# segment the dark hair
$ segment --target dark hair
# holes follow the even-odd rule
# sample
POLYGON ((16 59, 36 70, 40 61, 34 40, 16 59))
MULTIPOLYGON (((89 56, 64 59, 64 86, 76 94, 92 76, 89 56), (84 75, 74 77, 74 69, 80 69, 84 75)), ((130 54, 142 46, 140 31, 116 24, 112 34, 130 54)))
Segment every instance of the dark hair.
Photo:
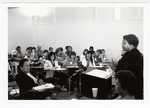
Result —
POLYGON ((63 49, 64 48, 60 47, 56 49, 55 54, 57 55, 59 51, 63 51, 63 49))
POLYGON ((63 51, 63 49, 64 48, 60 47, 60 50, 63 51))
POLYGON ((91 55, 90 59, 93 65, 93 60, 92 55, 90 51, 88 51, 86 55, 85 54, 87 60, 87 55, 90 54, 91 55))
POLYGON ((46 53, 47 52, 48 54, 48 50, 44 50, 43 53, 46 53))
POLYGON ((65 48, 66 50, 70 47, 72 50, 72 46, 66 46, 65 48))
POLYGON ((69 46, 66 46, 65 49, 67 50, 69 46))
POLYGON ((94 49, 93 45, 92 47, 91 45, 89 49, 94 49))
POLYGON ((73 50, 70 54, 70 58, 71 58, 71 54, 72 55, 76 56, 76 54, 73 50))
POLYGON ((35 47, 32 47, 32 51, 33 49, 37 50, 36 49, 35 47))
POLYGON ((49 47, 49 52, 51 48, 52 49, 54 48, 50 47, 49 47))
POLYGON ((121 84, 121 88, 125 90, 127 90, 130 95, 135 95, 137 87, 137 80, 135 76, 131 71, 127 70, 119 70, 116 74, 115 76, 117 80, 118 78, 119 83, 121 84))
POLYGON ((31 49, 28 47, 27 46, 26 51, 31 49))
POLYGON ((101 51, 105 51, 105 49, 101 49, 101 51))
POLYGON ((88 50, 86 55, 89 54, 91 54, 90 50, 89 52, 88 50))
POLYGON ((99 49, 95 52, 99 52, 101 55, 102 52, 103 51, 99 49))
POLYGON ((84 49, 83 54, 84 55, 85 55, 85 51, 89 52, 87 51, 90 51, 88 49, 84 49))
POLYGON ((58 53, 58 52, 62 49, 58 48, 57 48, 55 52, 56 56, 58 53))
POLYGON ((124 35, 123 38, 124 39, 131 45, 134 45, 132 46, 137 47, 139 43, 139 41, 136 35, 132 34, 127 34, 129 35, 124 35))
POLYGON ((19 67, 23 67, 24 63, 28 61, 28 59, 21 59, 19 63, 19 67))
POLYGON ((29 50, 33 50, 32 49, 31 45, 29 48, 28 46, 29 50))
POLYGON ((17 51, 19 47, 20 49, 21 47, 21 46, 17 46, 16 49, 17 51))
POLYGON ((52 61, 51 60, 51 56, 54 55, 54 61, 56 58, 56 56, 54 52, 50 52, 48 55, 48 60, 52 61))
POLYGON ((76 56, 78 60, 79 62, 80 60, 80 56, 76 56))

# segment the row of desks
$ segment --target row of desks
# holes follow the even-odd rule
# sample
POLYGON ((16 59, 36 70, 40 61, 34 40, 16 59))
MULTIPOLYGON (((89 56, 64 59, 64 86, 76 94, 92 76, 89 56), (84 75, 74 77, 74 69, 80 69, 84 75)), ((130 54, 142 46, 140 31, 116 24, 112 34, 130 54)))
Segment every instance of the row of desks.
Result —
MULTIPOLYGON (((93 87, 96 88, 94 87, 98 88, 98 93, 97 97, 98 99, 102 99, 106 98, 107 94, 111 91, 112 81, 112 76, 108 77, 110 78, 104 79, 92 76, 85 74, 95 69, 104 70, 105 72, 107 68, 108 70, 108 66, 106 64, 101 67, 100 66, 92 67, 87 68, 87 70, 81 74, 81 79, 82 85, 81 92, 84 96, 89 97, 91 98, 92 96, 92 90, 91 90, 93 87)), ((74 73, 75 73, 75 70, 80 69, 76 66, 68 66, 65 68, 55 68, 50 70, 62 72, 68 70, 69 73, 71 73, 70 76, 74 73)), ((31 67, 29 68, 34 69, 37 71, 39 71, 44 70, 44 66, 32 65, 31 66, 31 67)), ((8 61, 17 61, 17 62, 21 60, 23 58, 8 58, 8 61)))

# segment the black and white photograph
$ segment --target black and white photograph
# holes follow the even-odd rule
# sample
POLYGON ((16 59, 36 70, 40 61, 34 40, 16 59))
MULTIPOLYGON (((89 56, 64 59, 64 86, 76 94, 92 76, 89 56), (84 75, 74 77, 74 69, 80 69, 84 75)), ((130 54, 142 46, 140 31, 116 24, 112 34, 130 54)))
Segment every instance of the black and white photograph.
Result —
POLYGON ((148 72, 146 68, 148 60, 144 59, 148 57, 145 51, 149 52, 146 46, 148 43, 148 31, 147 27, 148 15, 147 9, 149 4, 136 2, 134 3, 80 3, 42 3, 3 3, 3 32, 5 44, 5 65, 4 71, 5 77, 3 75, 3 83, 5 80, 5 86, 4 100, 8 102, 28 102, 32 103, 33 101, 37 104, 41 102, 69 102, 73 101, 77 104, 81 102, 88 102, 86 103, 95 102, 100 103, 104 101, 106 105, 111 101, 120 103, 125 101, 133 102, 137 101, 143 103, 148 99, 146 84, 148 72))

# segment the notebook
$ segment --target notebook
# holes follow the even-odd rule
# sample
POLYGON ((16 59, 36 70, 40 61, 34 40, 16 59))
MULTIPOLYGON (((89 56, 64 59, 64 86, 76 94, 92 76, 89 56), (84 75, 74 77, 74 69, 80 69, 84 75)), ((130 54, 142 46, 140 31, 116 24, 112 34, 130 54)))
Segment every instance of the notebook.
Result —
POLYGON ((85 74, 89 75, 100 78, 106 79, 112 75, 112 72, 102 71, 104 70, 101 70, 95 69, 85 74))
POLYGON ((50 89, 54 88, 54 85, 50 83, 47 83, 42 85, 34 87, 33 86, 33 90, 41 91, 46 89, 50 89))

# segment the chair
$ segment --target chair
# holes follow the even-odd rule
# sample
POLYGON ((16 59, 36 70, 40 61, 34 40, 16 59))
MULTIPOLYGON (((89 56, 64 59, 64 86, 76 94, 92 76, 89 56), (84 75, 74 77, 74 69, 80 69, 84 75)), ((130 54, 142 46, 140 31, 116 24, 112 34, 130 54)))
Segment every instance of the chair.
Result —
POLYGON ((37 91, 31 90, 30 90, 23 92, 22 91, 18 86, 17 82, 14 80, 15 81, 8 82, 8 99, 12 99, 14 100, 18 99, 16 100, 21 99, 35 99, 35 95, 34 97, 35 94, 33 94, 37 91), (19 92, 18 90, 19 88, 19 92))
POLYGON ((8 99, 18 99, 18 97, 19 93, 16 91, 18 88, 17 82, 15 80, 15 76, 16 76, 13 72, 9 71, 8 72, 8 99))
POLYGON ((11 73, 14 73, 16 76, 18 73, 18 67, 19 63, 14 61, 12 61, 11 63, 10 61, 11 73))

